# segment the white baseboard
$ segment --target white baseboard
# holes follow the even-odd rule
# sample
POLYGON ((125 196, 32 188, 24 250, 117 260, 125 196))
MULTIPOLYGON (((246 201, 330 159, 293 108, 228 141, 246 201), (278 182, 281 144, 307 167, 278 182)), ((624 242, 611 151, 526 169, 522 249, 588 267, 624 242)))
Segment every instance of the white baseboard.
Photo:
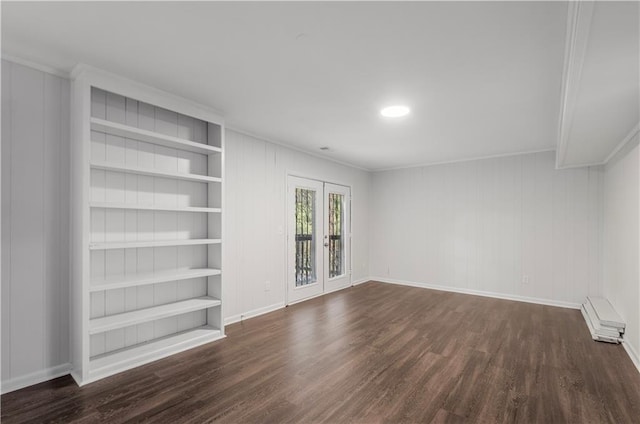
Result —
POLYGON ((516 295, 499 293, 447 286, 418 282, 392 279, 381 277, 371 277, 370 280, 393 284, 452 292, 479 296, 537 304, 574 309, 580 309, 581 304, 556 300, 538 298, 516 295))
POLYGON ((285 302, 280 302, 265 307, 259 308, 240 314, 235 315, 225 318, 225 325, 226 325, 238 322, 242 320, 262 315, 285 307, 285 302))
POLYGON ((352 282, 352 286, 360 285, 361 284, 365 283, 372 280, 370 279, 372 278, 363 278, 365 279, 360 279, 352 282))
POLYGON ((640 355, 635 350, 632 345, 623 339, 622 345, 635 366, 640 373, 640 355))
POLYGON ((43 382, 69 374, 72 367, 72 365, 67 363, 42 370, 26 375, 10 379, 2 382, 1 385, 1 393, 3 394, 43 382))
MULTIPOLYGON (((262 315, 285 307, 287 305, 283 302, 264 307, 245 312, 244 313, 235 315, 225 318, 225 325, 232 324, 240 321, 246 319, 262 315)), ((330 292, 322 293, 318 294, 318 295, 303 299, 299 301, 288 303, 291 305, 302 302, 331 293, 346 289, 347 288, 370 281, 370 278, 365 278, 352 282, 351 286, 338 288, 330 292)))

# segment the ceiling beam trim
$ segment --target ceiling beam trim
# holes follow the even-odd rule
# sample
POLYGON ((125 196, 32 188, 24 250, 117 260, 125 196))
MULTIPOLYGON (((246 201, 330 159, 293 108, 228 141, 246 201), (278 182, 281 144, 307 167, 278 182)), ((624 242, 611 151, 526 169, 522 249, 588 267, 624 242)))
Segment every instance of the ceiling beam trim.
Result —
POLYGON ((564 65, 561 92, 557 147, 556 152, 556 168, 564 167, 566 153, 568 146, 572 122, 580 86, 581 75, 588 44, 589 35, 594 9, 594 1, 577 1, 568 3, 568 10, 564 65))
POLYGON ((611 160, 637 135, 640 131, 640 122, 634 126, 624 139, 613 149, 604 161, 604 164, 608 163, 611 160))

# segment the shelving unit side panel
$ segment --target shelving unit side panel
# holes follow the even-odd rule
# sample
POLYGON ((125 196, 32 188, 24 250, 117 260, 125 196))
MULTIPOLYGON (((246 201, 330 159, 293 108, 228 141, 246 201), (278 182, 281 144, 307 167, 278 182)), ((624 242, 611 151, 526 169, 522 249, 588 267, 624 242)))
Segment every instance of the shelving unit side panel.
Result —
MULTIPOLYGON (((225 236, 224 232, 225 224, 225 211, 226 181, 225 163, 226 151, 226 140, 224 123, 220 123, 220 146, 222 150, 220 154, 218 172, 222 179, 219 187, 220 193, 220 204, 221 212, 219 217, 220 225, 219 237, 224 241, 225 236)), ((223 337, 225 335, 224 320, 225 316, 224 287, 223 280, 224 276, 225 258, 225 244, 223 243, 220 247, 220 269, 222 273, 218 278, 219 280, 218 289, 214 291, 218 298, 223 300, 219 309, 219 322, 217 326, 220 330, 223 337)), ((215 324, 214 320, 211 324, 215 324)))
POLYGON ((90 131, 89 122, 91 103, 89 82, 83 77, 79 77, 71 83, 72 93, 71 100, 72 106, 71 187, 72 206, 71 211, 71 256, 70 318, 71 324, 70 339, 71 362, 73 366, 73 378, 80 382, 87 376, 89 364, 88 356, 90 351, 89 340, 86 336, 89 317, 89 301, 88 286, 90 277, 89 252, 85 247, 88 243, 90 220, 88 203, 89 199, 89 185, 90 131))
MULTIPOLYGON (((222 240, 222 244, 215 246, 209 246, 208 251, 208 266, 213 268, 220 269, 223 274, 216 276, 208 277, 207 290, 209 295, 224 300, 222 279, 224 277, 223 260, 223 253, 225 248, 223 231, 224 227, 224 193, 225 185, 224 162, 225 153, 224 138, 224 125, 208 123, 207 133, 209 144, 221 148, 221 154, 208 157, 208 173, 211 175, 217 175, 221 177, 221 182, 218 184, 209 184, 208 191, 208 203, 210 207, 220 207, 222 213, 208 216, 208 230, 210 238, 214 236, 222 240)), ((223 301, 220 307, 215 309, 209 309, 207 312, 207 324, 220 329, 222 335, 224 335, 224 301, 223 301)))

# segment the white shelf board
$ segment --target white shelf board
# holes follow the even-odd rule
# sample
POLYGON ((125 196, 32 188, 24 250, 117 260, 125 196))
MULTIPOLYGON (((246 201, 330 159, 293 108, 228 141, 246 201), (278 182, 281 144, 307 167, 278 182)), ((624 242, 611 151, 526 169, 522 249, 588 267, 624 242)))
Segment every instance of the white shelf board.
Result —
POLYGON ((151 241, 129 242, 114 242, 94 243, 90 243, 89 248, 91 250, 107 250, 111 249, 134 248, 157 247, 185 246, 194 245, 200 245, 221 244, 221 239, 186 239, 184 240, 173 240, 151 241))
POLYGON ((176 281, 220 275, 221 271, 219 269, 207 268, 200 268, 196 269, 176 270, 141 273, 96 280, 92 280, 88 291, 92 292, 125 288, 176 281))
POLYGON ((156 211, 165 211, 188 212, 220 213, 222 208, 194 207, 185 207, 153 206, 118 203, 90 202, 90 207, 96 208, 119 209, 149 210, 156 211))
POLYGON ((158 306, 97 318, 90 319, 89 324, 89 334, 95 334, 156 320, 213 307, 221 305, 221 300, 212 297, 204 296, 203 297, 193 298, 158 306))
POLYGON ((610 327, 602 326, 597 318, 596 319, 597 315, 590 302, 586 302, 586 303, 582 305, 583 314, 586 314, 585 319, 589 320, 596 334, 605 336, 614 337, 620 337, 620 330, 616 328, 610 327))
POLYGON ((115 371, 122 371, 144 363, 159 359, 167 356, 223 337, 222 332, 217 328, 210 326, 204 326, 167 336, 147 342, 97 356, 91 358, 89 366, 91 373, 106 373, 111 374, 115 371))
POLYGON ((617 313, 607 299, 600 297, 594 297, 590 296, 586 299, 592 306, 596 314, 596 318, 599 320, 599 324, 602 325, 617 328, 624 330, 625 326, 625 323, 621 317, 617 313))
POLYGON ((222 181, 221 178, 204 175, 157 170, 149 168, 112 164, 105 162, 95 162, 95 161, 91 163, 91 168, 110 171, 121 172, 147 176, 171 178, 197 182, 214 183, 218 183, 222 181))
POLYGON ((590 332, 591 336, 593 340, 611 343, 615 343, 617 344, 621 342, 621 337, 613 337, 605 335, 598 334, 595 328, 593 327, 592 322, 588 316, 586 311, 584 307, 582 307, 581 312, 584 318, 590 332))
POLYGON ((222 149, 209 145, 158 133, 121 124, 93 117, 90 120, 91 126, 91 130, 141 141, 172 148, 189 151, 201 154, 215 154, 220 153, 222 149))

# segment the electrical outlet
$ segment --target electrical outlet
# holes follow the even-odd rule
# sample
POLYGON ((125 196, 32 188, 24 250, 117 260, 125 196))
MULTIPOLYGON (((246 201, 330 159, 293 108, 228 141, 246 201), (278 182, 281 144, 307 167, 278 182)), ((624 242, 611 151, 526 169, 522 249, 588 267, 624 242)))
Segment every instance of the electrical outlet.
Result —
POLYGON ((271 289, 271 282, 269 281, 265 281, 265 291, 270 291, 271 289))
POLYGON ((528 285, 530 282, 530 276, 528 275, 523 275, 522 278, 522 284, 524 285, 528 285))

